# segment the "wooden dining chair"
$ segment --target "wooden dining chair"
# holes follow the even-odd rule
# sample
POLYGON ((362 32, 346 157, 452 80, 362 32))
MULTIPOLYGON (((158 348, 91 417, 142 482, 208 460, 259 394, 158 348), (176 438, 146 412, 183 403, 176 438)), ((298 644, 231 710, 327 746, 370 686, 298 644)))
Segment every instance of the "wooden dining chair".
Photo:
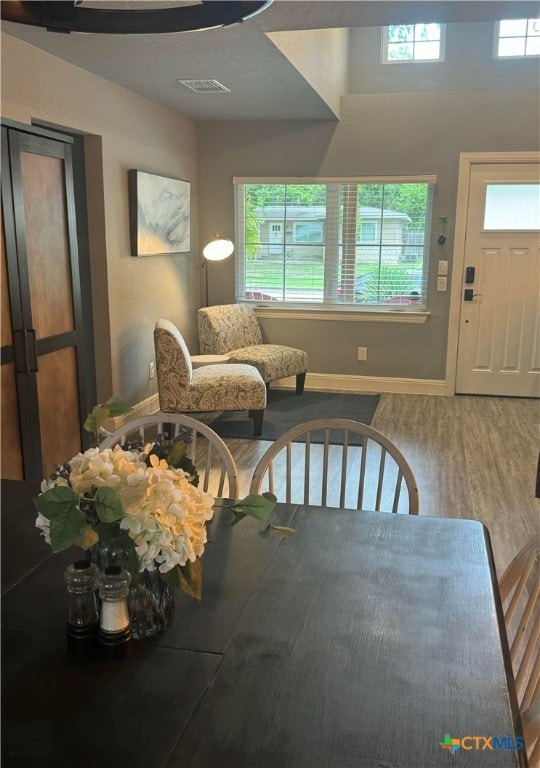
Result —
POLYGON ((370 426, 349 419, 320 419, 306 422, 291 429, 274 442, 261 458, 252 477, 250 493, 260 493, 267 490, 288 503, 315 504, 325 506, 418 514, 419 504, 417 485, 414 475, 404 456, 390 440, 370 426), (407 493, 402 493, 404 485, 407 493))
POLYGON ((518 702, 521 715, 525 740, 530 768, 539 768, 540 764, 540 583, 539 575, 540 553, 539 540, 537 536, 527 542, 505 570, 499 582, 499 590, 503 609, 518 702))
POLYGON ((139 438, 144 442, 149 442, 162 432, 172 439, 182 432, 186 434, 188 441, 187 456, 191 458, 199 474, 199 487, 217 497, 238 499, 238 474, 236 464, 228 448, 221 438, 207 425, 187 415, 158 412, 131 420, 100 443, 100 449, 111 447, 117 444, 123 445, 139 438))

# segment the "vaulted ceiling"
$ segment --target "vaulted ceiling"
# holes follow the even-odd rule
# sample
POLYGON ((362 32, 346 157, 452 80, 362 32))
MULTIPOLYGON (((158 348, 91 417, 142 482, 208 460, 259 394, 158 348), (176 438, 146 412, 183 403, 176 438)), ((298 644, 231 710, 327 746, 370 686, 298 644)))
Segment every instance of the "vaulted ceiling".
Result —
MULTIPOLYGON (((241 24, 207 31, 142 35, 117 35, 61 34, 9 22, 2 22, 2 31, 21 39, 71 63, 90 71, 186 116, 201 120, 216 119, 336 119, 337 110, 321 87, 321 71, 336 69, 337 58, 346 56, 346 30, 350 28, 421 22, 455 23, 499 20, 505 18, 531 18, 538 15, 538 3, 518 0, 492 2, 469 0, 403 2, 387 0, 275 0, 268 8, 241 24), (214 79, 227 88, 229 92, 197 93, 178 83, 178 79, 214 79), (321 30, 332 30, 325 39, 321 30)), ((336 79, 335 90, 342 90, 344 84, 336 79)))

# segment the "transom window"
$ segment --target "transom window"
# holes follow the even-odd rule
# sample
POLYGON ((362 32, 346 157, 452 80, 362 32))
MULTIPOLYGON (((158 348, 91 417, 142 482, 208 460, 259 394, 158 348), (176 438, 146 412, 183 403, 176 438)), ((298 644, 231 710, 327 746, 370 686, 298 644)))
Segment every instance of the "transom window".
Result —
POLYGON ((382 49, 382 63, 407 62, 444 61, 444 49, 445 25, 434 23, 420 23, 409 25, 394 25, 383 28, 382 49))
POLYGON ((496 24, 495 35, 495 56, 500 58, 511 57, 540 56, 540 19, 515 19, 513 20, 503 20, 496 24))
POLYGON ((236 240, 236 296, 239 301, 261 296, 263 301, 297 303, 367 305, 425 305, 433 182, 401 181, 397 183, 247 183, 243 180, 235 180, 236 240))
POLYGON ((519 231, 536 230, 540 229, 540 184, 518 184, 499 183, 495 184, 487 184, 486 191, 483 227, 485 231, 496 230, 519 231))

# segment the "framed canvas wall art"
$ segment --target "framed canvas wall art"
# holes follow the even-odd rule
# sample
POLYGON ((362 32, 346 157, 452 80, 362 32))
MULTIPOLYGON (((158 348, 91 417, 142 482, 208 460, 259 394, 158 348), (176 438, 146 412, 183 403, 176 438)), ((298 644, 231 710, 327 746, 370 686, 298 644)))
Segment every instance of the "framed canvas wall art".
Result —
POLYGON ((130 207, 131 256, 144 256, 190 252, 190 196, 191 182, 165 177, 132 169, 128 171, 129 185, 130 207))

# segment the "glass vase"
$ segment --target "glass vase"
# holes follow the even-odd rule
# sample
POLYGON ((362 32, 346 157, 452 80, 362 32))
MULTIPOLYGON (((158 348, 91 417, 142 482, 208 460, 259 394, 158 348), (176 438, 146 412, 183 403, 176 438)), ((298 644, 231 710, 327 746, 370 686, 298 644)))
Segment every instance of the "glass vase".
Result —
POLYGON ((164 582, 158 570, 152 571, 144 570, 138 574, 138 581, 136 585, 132 585, 128 597, 128 607, 130 615, 132 632, 135 639, 142 639, 154 636, 162 632, 170 626, 174 617, 174 587, 169 585, 164 582))
POLYGON ((87 558, 101 570, 111 566, 119 565, 125 568, 131 573, 132 579, 127 600, 133 639, 143 639, 155 636, 169 627, 174 619, 174 587, 164 583, 159 570, 151 571, 146 570, 133 574, 128 566, 129 561, 125 554, 118 549, 99 542, 87 551, 87 558))

